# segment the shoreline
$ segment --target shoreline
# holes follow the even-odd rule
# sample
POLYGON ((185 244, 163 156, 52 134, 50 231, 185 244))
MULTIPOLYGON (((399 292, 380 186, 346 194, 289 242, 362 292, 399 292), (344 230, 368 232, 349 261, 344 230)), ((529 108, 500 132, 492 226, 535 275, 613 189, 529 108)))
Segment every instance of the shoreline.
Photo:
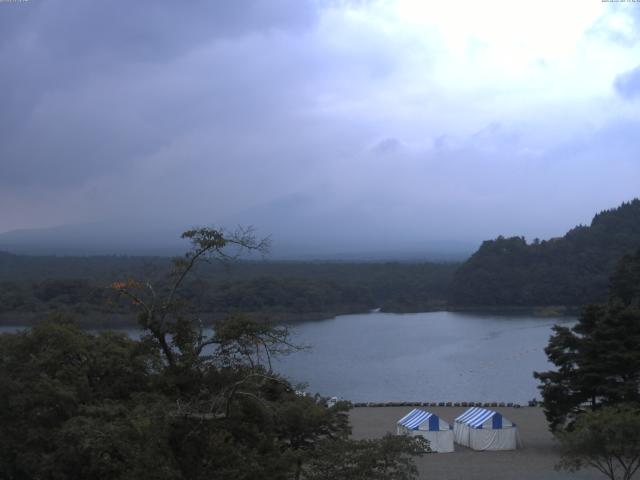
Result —
MULTIPOLYGON (((554 467, 560 459, 559 445, 550 432, 542 409, 538 407, 515 408, 511 407, 499 407, 494 409, 516 424, 523 448, 507 451, 477 451, 455 444, 453 453, 432 453, 414 458, 419 472, 419 479, 457 480, 461 479, 484 480, 509 480, 513 479, 530 480, 561 480, 568 479, 591 480, 602 479, 602 474, 594 470, 584 470, 574 473, 556 471, 554 467)), ((349 419, 352 426, 352 439, 366 439, 379 438, 388 433, 396 434, 396 422, 411 410, 413 406, 395 407, 364 407, 352 409, 349 413, 349 419)), ((445 407, 424 408, 451 424, 467 407, 445 407)))
POLYGON ((516 402, 467 402, 465 401, 461 402, 443 401, 435 402, 395 401, 383 402, 372 401, 368 402, 351 402, 353 408, 372 408, 395 407, 412 407, 431 408, 436 407, 459 408, 481 407, 486 408, 511 408, 536 407, 540 404, 537 400, 534 404, 523 405, 516 402))
MULTIPOLYGON (((346 315, 359 315, 372 313, 396 314, 394 315, 440 312, 461 313, 506 316, 511 315, 522 316, 526 315, 539 318, 562 317, 574 317, 580 314, 582 307, 568 306, 542 306, 520 307, 509 306, 499 307, 480 306, 472 307, 439 306, 433 308, 405 309, 390 311, 371 309, 363 311, 344 310, 340 311, 296 313, 292 312, 258 312, 254 311, 240 312, 206 312, 201 315, 206 321, 214 321, 227 315, 238 313, 270 319, 274 324, 291 325, 310 322, 318 322, 346 315)), ((37 312, 0 312, 0 327, 28 327, 58 315, 76 322, 83 328, 118 329, 134 328, 138 326, 134 313, 108 312, 61 310, 53 310, 37 312)))

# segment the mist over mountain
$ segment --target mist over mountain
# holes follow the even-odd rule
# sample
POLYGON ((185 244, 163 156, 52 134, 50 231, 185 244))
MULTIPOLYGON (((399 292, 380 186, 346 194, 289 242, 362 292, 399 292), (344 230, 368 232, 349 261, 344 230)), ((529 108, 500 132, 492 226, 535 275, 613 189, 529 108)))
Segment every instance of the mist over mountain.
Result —
MULTIPOLYGON (((124 218, 98 222, 65 225, 49 228, 15 230, 0 234, 0 249, 11 253, 35 255, 118 255, 171 256, 183 254, 189 247, 189 243, 179 238, 182 232, 192 227, 211 226, 232 230, 239 227, 252 227, 257 237, 270 237, 271 249, 266 258, 272 260, 337 261, 459 261, 467 259, 482 244, 480 255, 493 243, 484 241, 473 228, 466 235, 456 230, 443 230, 435 219, 408 221, 407 217, 390 215, 370 203, 345 205, 334 202, 325 202, 310 194, 282 195, 273 201, 257 205, 228 216, 220 216, 217 222, 203 223, 179 223, 169 219, 163 222, 155 220, 139 221, 124 218)), ((639 201, 635 200, 620 207, 624 212, 635 209, 639 201)), ((619 248, 606 252, 606 257, 615 261, 619 248)), ((605 210, 604 219, 616 215, 605 210)), ((574 237, 586 227, 572 230, 574 237)), ((613 228, 625 229, 626 223, 613 228)), ((632 214, 631 223, 639 221, 632 214)), ((549 245, 555 245, 551 236, 549 245)), ((524 232, 533 231, 525 227, 524 232)))
POLYGON ((327 200, 318 196, 298 193, 279 197, 272 201, 249 208, 223 220, 220 224, 224 226, 252 225, 258 233, 271 236, 272 244, 271 257, 282 259, 391 260, 460 260, 470 255, 480 242, 481 238, 465 237, 458 238, 433 227, 428 222, 412 221, 401 215, 391 215, 383 206, 372 201, 346 204, 327 200))
POLYGON ((421 209, 403 209, 399 212, 391 210, 388 201, 382 196, 363 202, 346 202, 311 193, 282 194, 276 198, 230 214, 213 215, 187 215, 187 219, 210 218, 210 222, 180 221, 168 213, 166 218, 151 217, 144 219, 127 210, 119 217, 111 216, 101 221, 69 224, 48 228, 14 230, 0 234, 0 250, 22 254, 49 255, 131 255, 170 256, 182 254, 188 247, 188 243, 180 239, 181 232, 196 226, 212 226, 232 230, 240 226, 253 228, 257 237, 270 237, 272 246, 268 258, 276 260, 316 260, 361 261, 393 260, 402 261, 457 261, 468 257, 477 247, 482 239, 480 235, 457 236, 441 227, 445 219, 420 219, 421 209))
POLYGON ((142 229, 138 226, 96 222, 92 223, 65 225, 49 228, 15 230, 0 234, 0 250, 18 254, 47 255, 135 255, 166 256, 175 255, 183 251, 187 246, 186 242, 180 240, 181 229, 153 227, 142 229))
MULTIPOLYGON (((385 242, 380 237, 369 241, 364 237, 359 241, 355 234, 350 238, 343 238, 336 230, 328 230, 315 235, 310 233, 311 221, 301 216, 294 220, 297 226, 290 226, 281 220, 262 217, 260 223, 251 224, 247 222, 225 223, 232 229, 239 225, 253 225, 258 236, 269 236, 273 244, 266 259, 281 260, 375 261, 384 260, 407 261, 456 261, 468 257, 477 245, 473 242, 457 241, 427 240, 423 242, 395 240, 385 242)), ((181 233, 194 225, 168 227, 146 226, 117 223, 97 222, 93 223, 65 225, 49 228, 16 230, 0 234, 0 251, 30 255, 63 255, 68 256, 91 255, 175 256, 183 254, 189 247, 188 243, 180 238, 181 233)))

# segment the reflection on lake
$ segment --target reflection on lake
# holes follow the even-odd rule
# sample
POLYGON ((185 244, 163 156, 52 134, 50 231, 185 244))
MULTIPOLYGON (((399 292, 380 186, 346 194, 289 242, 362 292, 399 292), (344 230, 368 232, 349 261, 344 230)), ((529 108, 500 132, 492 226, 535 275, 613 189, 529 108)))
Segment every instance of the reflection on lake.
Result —
MULTIPOLYGON (((472 313, 430 312, 414 314, 375 313, 340 316, 332 319, 293 325, 292 329, 294 343, 312 346, 310 350, 282 357, 274 363, 274 368, 295 383, 304 382, 310 384, 306 391, 358 401, 496 401, 524 403, 533 398, 539 398, 536 381, 531 374, 535 370, 547 370, 550 366, 544 353, 554 323, 572 325, 576 319, 564 317, 545 318, 472 313)), ((139 336, 140 330, 130 329, 126 332, 133 337, 139 336)), ((0 327, 0 332, 15 331, 17 327, 0 327)))
POLYGON ((443 312, 413 314, 398 314, 376 313, 342 316, 319 322, 299 324, 293 327, 295 342, 313 346, 310 351, 297 353, 281 359, 276 368, 294 382, 308 382, 308 391, 337 396, 354 401, 501 401, 523 403, 535 397, 540 398, 532 371, 548 369, 550 365, 544 353, 553 324, 572 325, 576 319, 563 317, 551 318, 443 312))

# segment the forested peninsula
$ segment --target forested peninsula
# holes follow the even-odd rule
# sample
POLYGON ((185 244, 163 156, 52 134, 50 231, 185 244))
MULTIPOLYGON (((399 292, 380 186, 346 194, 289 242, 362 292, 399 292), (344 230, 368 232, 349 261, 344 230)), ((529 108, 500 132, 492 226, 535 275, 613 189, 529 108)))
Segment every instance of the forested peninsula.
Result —
MULTIPOLYGON (((321 319, 341 314, 364 312, 378 308, 384 311, 413 312, 446 308, 447 289, 458 263, 394 263, 301 262, 238 261, 230 265, 218 263, 200 265, 182 288, 182 297, 191 307, 207 316, 219 317, 238 312, 248 312, 280 322, 321 319)), ((101 326, 134 324, 128 304, 115 296, 111 284, 126 277, 163 286, 164 274, 170 266, 170 259, 159 257, 130 257, 116 256, 82 257, 25 256, 0 253, 0 321, 5 324, 30 323, 53 312, 73 315, 80 324, 101 326)))

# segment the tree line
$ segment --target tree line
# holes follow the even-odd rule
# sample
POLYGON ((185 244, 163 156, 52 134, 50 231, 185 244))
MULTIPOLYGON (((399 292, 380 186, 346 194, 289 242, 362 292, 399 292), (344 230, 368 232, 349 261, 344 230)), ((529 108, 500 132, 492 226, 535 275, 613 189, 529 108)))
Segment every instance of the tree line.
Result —
MULTIPOLYGON (((240 311, 268 314, 277 319, 325 318, 337 314, 361 312, 376 308, 388 311, 419 311, 440 308, 445 304, 447 292, 456 264, 420 263, 360 263, 266 262, 238 261, 230 269, 222 265, 199 265, 182 287, 183 299, 200 312, 223 315, 240 311)), ((153 282, 161 289, 169 288, 161 273, 171 266, 169 260, 164 258, 120 257, 34 257, 0 254, 0 311, 11 322, 11 312, 25 315, 64 311, 76 313, 87 324, 113 312, 124 314, 128 311, 126 303, 114 297, 110 284, 114 279, 129 276, 153 282)))
POLYGON ((563 458, 560 466, 570 470, 575 470, 588 466, 595 468, 612 480, 619 479, 630 479, 640 467, 640 249, 635 254, 623 256, 610 280, 609 298, 605 303, 587 305, 574 327, 556 326, 545 352, 555 369, 533 374, 540 382, 544 411, 552 432, 559 438, 563 447, 563 458))
POLYGON ((635 251, 640 245, 640 200, 635 199, 614 209, 596 214, 589 226, 578 226, 562 237, 543 241, 535 239, 530 244, 522 237, 505 238, 501 236, 494 240, 485 241, 473 255, 456 270, 448 295, 450 304, 458 306, 582 306, 589 303, 606 301, 609 278, 620 258, 635 251))
MULTIPOLYGON (((219 315, 242 311, 269 314, 281 320, 323 318, 339 314, 361 312, 376 308, 391 312, 413 312, 449 308, 524 307, 557 306, 580 307, 589 303, 606 301, 608 280, 619 259, 640 246, 640 200, 636 199, 617 208, 597 214, 589 226, 578 226, 567 233, 564 237, 528 243, 523 237, 501 237, 486 242, 464 263, 398 263, 303 262, 239 261, 230 269, 216 263, 198 266, 183 286, 184 295, 198 311, 219 315)), ((127 275, 153 282, 164 288, 162 274, 171 264, 170 259, 159 257, 98 256, 94 257, 38 257, 13 255, 0 252, 0 314, 6 323, 11 321, 11 312, 33 318, 52 311, 76 312, 88 324, 101 322, 100 318, 112 312, 127 313, 126 305, 114 299, 109 285, 113 280, 127 275)))
POLYGON ((218 322, 210 335, 199 313, 185 307, 181 290, 196 267, 208 258, 222 259, 229 245, 251 250, 262 249, 262 244, 246 232, 227 234, 206 228, 184 232, 194 248, 175 261, 162 286, 128 276, 111 284, 111 289, 129 305, 144 333, 139 340, 109 331, 90 333, 62 317, 41 323, 25 331, 0 336, 0 478, 11 480, 137 479, 164 480, 264 480, 412 480, 418 475, 413 458, 429 450, 425 440, 387 435, 377 440, 351 440, 347 413, 350 405, 344 401, 328 407, 322 397, 302 395, 271 367, 272 358, 300 349, 290 339, 287 329, 236 314, 218 322))

